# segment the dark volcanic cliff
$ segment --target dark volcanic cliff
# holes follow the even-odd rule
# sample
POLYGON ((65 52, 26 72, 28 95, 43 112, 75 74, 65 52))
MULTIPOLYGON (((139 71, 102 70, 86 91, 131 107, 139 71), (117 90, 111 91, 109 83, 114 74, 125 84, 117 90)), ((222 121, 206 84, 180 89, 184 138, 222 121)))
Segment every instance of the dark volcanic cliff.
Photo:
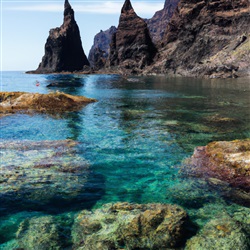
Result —
POLYGON ((151 64, 156 53, 156 49, 150 37, 146 22, 142 18, 138 17, 133 8, 131 4, 130 0, 126 0, 122 8, 118 26, 117 31, 113 36, 110 47, 109 64, 110 67, 116 67, 124 72, 134 73, 138 73, 146 66, 151 64))
POLYGON ((101 30, 94 38, 94 43, 89 53, 88 59, 90 63, 91 67, 92 67, 96 70, 103 68, 105 66, 107 58, 108 58, 110 45, 112 36, 116 31, 117 30, 115 26, 111 26, 108 30, 104 31, 101 30))
POLYGON ((250 62, 249 58, 250 54, 250 42, 249 38, 250 32, 250 19, 249 4, 248 0, 236 0, 232 1, 224 0, 180 0, 179 4, 166 29, 165 35, 163 39, 164 47, 161 51, 161 57, 149 71, 190 76, 213 77, 233 77, 249 75, 249 70, 250 62))
POLYGON ((161 10, 156 12, 152 18, 144 20, 147 22, 147 23, 150 34, 154 43, 162 42, 161 41, 165 32, 167 24, 168 24, 176 8, 179 1, 180 0, 166 0, 164 6, 165 7, 161 10))
POLYGON ((67 71, 71 72, 76 71, 82 70, 85 65, 90 65, 83 50, 78 26, 74 18, 74 11, 68 1, 69 0, 65 0, 64 9, 64 21, 60 28, 50 29, 49 36, 45 45, 45 53, 40 64, 38 68, 34 73, 49 73, 67 71))

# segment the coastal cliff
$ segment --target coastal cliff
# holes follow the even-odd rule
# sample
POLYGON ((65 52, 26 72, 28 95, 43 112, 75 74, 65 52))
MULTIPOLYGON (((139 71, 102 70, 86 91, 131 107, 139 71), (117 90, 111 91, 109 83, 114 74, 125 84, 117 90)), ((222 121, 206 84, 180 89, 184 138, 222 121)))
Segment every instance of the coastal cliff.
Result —
POLYGON ((50 30, 48 38, 45 45, 45 53, 39 66, 35 71, 28 73, 50 73, 67 71, 71 72, 76 71, 83 70, 84 66, 89 66, 89 63, 82 47, 81 39, 79 29, 74 17, 74 11, 68 1, 69 0, 65 0, 64 9, 64 20, 62 26, 50 30))
POLYGON ((112 40, 110 46, 110 53, 108 62, 108 66, 112 68, 116 68, 124 73, 124 72, 133 73, 140 73, 143 68, 152 63, 157 51, 151 39, 147 26, 146 22, 136 14, 131 4, 130 0, 126 0, 122 8, 118 26, 117 31, 112 37, 112 40))
POLYGON ((165 34, 162 41, 162 48, 160 52, 161 57, 156 60, 154 66, 147 72, 154 72, 172 74, 186 76, 194 76, 215 78, 220 77, 225 78, 243 76, 249 75, 249 67, 250 47, 249 38, 250 30, 249 25, 250 21, 249 4, 248 0, 226 1, 227 0, 219 1, 215 0, 209 1, 201 1, 181 0, 171 19, 166 28, 165 34))
POLYGON ((161 43, 161 39, 162 40, 165 33, 166 27, 170 20, 174 12, 177 7, 179 0, 166 0, 163 9, 156 12, 153 17, 149 19, 145 19, 146 23, 147 23, 150 34, 154 43, 156 44, 161 43))
POLYGON ((94 43, 89 53, 88 59, 90 63, 91 67, 92 67, 96 70, 103 68, 105 66, 109 53, 109 49, 112 36, 116 31, 117 30, 115 26, 111 26, 108 30, 102 31, 102 30, 97 34, 96 35, 94 39, 94 43))

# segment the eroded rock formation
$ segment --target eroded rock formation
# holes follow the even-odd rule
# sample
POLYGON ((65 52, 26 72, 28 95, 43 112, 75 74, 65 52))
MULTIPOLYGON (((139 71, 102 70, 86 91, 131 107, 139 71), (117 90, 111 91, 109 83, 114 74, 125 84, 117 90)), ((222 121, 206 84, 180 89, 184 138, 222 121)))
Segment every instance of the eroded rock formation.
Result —
POLYGON ((39 65, 38 69, 31 73, 49 73, 66 71, 70 72, 83 70, 84 66, 89 66, 89 63, 82 47, 81 39, 79 29, 74 17, 74 11, 68 1, 69 0, 65 0, 64 9, 64 19, 63 23, 60 28, 50 29, 49 36, 45 45, 45 54, 42 59, 42 61, 39 65))
POLYGON ((96 70, 103 68, 105 65, 109 54, 109 50, 112 36, 116 31, 117 30, 115 26, 111 26, 108 30, 104 31, 101 30, 95 37, 94 39, 94 43, 89 53, 88 59, 90 63, 91 67, 92 67, 96 70))
POLYGON ((155 64, 155 71, 171 74, 175 74, 191 76, 214 77, 235 77, 249 74, 249 62, 250 50, 249 45, 250 37, 249 39, 250 28, 249 1, 245 0, 226 1, 226 0, 221 1, 215 0, 206 1, 200 0, 196 1, 186 0, 181 0, 166 29, 164 39, 163 37, 164 48, 161 52, 161 57, 155 64))
POLYGON ((128 71, 130 73, 137 73, 141 71, 144 67, 151 64, 156 53, 156 49, 151 39, 146 22, 142 18, 138 17, 133 8, 131 4, 130 0, 126 0, 122 8, 118 27, 117 32, 113 35, 110 48, 109 63, 109 67, 116 67, 124 72, 124 71, 128 71))
POLYGON ((164 35, 166 28, 166 27, 170 20, 176 8, 179 1, 180 0, 166 0, 163 9, 156 12, 152 18, 144 20, 147 22, 147 23, 150 34, 152 39, 155 44, 160 43, 164 35))

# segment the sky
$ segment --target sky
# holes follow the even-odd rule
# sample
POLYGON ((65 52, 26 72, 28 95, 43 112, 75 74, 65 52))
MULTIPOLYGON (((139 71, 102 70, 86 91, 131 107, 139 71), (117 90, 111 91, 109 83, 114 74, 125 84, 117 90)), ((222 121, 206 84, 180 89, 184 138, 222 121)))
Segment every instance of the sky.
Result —
MULTIPOLYGON (((0 43, 0 71, 22 70, 21 71, 33 70, 37 68, 44 54, 44 46, 51 28, 60 27, 63 22, 63 18, 64 0, 56 0, 52 1, 44 0, 0 0, 0 43)), ((117 26, 118 24, 120 13, 124 0, 119 1, 109 0, 111 1, 100 0, 96 1, 84 0, 68 0, 75 12, 75 18, 80 30, 81 38, 84 51, 87 57, 93 43, 94 37, 101 30, 105 30, 113 25, 117 26)), ((151 18, 155 12, 163 8, 165 0, 131 0, 133 6, 136 13, 143 18, 151 18)))

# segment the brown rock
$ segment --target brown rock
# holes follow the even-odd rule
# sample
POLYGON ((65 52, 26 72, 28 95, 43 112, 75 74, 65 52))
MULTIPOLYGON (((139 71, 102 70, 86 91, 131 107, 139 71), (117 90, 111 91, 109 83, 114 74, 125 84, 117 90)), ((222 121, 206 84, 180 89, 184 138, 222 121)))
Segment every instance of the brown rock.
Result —
POLYGON ((250 204, 250 139, 245 139, 247 140, 242 140, 213 142, 204 147, 197 147, 194 152, 193 156, 187 161, 184 170, 187 174, 207 179, 210 184, 217 187, 221 186, 219 190, 226 192, 226 195, 235 197, 235 199, 242 200, 249 204, 250 204), (220 181, 215 181, 218 179, 220 181), (227 186, 228 183, 230 187, 227 186))
POLYGON ((57 112, 62 112, 76 110, 81 108, 88 103, 95 102, 96 100, 88 98, 81 96, 74 96, 67 94, 59 92, 52 93, 46 94, 33 93, 21 92, 0 92, 0 114, 12 113, 21 112, 19 111, 26 112, 46 112, 50 113, 57 112))
POLYGON ((245 250, 249 249, 250 245, 249 235, 246 232, 243 225, 240 222, 233 219, 229 215, 225 214, 218 218, 214 219, 208 222, 197 235, 193 237, 188 241, 186 245, 185 250, 199 250, 228 249, 238 249, 245 250))
POLYGON ((174 205, 162 204, 140 204, 118 203, 113 205, 107 204, 101 208, 91 212, 85 210, 80 213, 76 219, 72 233, 74 245, 74 249, 84 249, 88 250, 93 249, 166 249, 170 249, 180 246, 185 241, 184 224, 187 220, 187 214, 182 208, 174 205))
POLYGON ((130 0, 126 0, 122 8, 118 27, 117 32, 113 35, 110 48, 109 63, 108 63, 110 67, 117 67, 123 71, 123 72, 136 73, 140 72, 146 66, 151 64, 156 53, 156 49, 150 37, 146 22, 142 18, 138 17, 133 8, 131 4, 130 0))
POLYGON ((147 22, 147 23, 150 34, 153 41, 156 44, 161 42, 165 33, 166 27, 170 20, 176 8, 179 1, 180 0, 166 0, 164 6, 165 7, 161 10, 156 12, 152 18, 144 20, 147 22))
POLYGON ((161 52, 161 58, 157 60, 154 66, 158 71, 170 74, 176 74, 188 76, 214 77, 221 77, 225 78, 249 75, 249 61, 250 52, 249 43, 250 39, 249 36, 250 30, 249 25, 250 21, 249 8, 249 1, 245 0, 228 1, 224 0, 220 1, 216 0, 206 1, 200 0, 196 1, 188 0, 181 0, 166 29, 162 45, 164 47, 161 52))
POLYGON ((83 70, 84 66, 89 66, 89 63, 85 54, 82 47, 81 39, 79 29, 74 17, 74 11, 68 1, 69 0, 65 0, 64 9, 64 19, 63 23, 60 28, 50 29, 49 36, 45 45, 45 54, 42 59, 42 61, 39 65, 38 69, 32 72, 32 71, 27 73, 44 73, 63 72, 61 71, 70 72, 83 70))

